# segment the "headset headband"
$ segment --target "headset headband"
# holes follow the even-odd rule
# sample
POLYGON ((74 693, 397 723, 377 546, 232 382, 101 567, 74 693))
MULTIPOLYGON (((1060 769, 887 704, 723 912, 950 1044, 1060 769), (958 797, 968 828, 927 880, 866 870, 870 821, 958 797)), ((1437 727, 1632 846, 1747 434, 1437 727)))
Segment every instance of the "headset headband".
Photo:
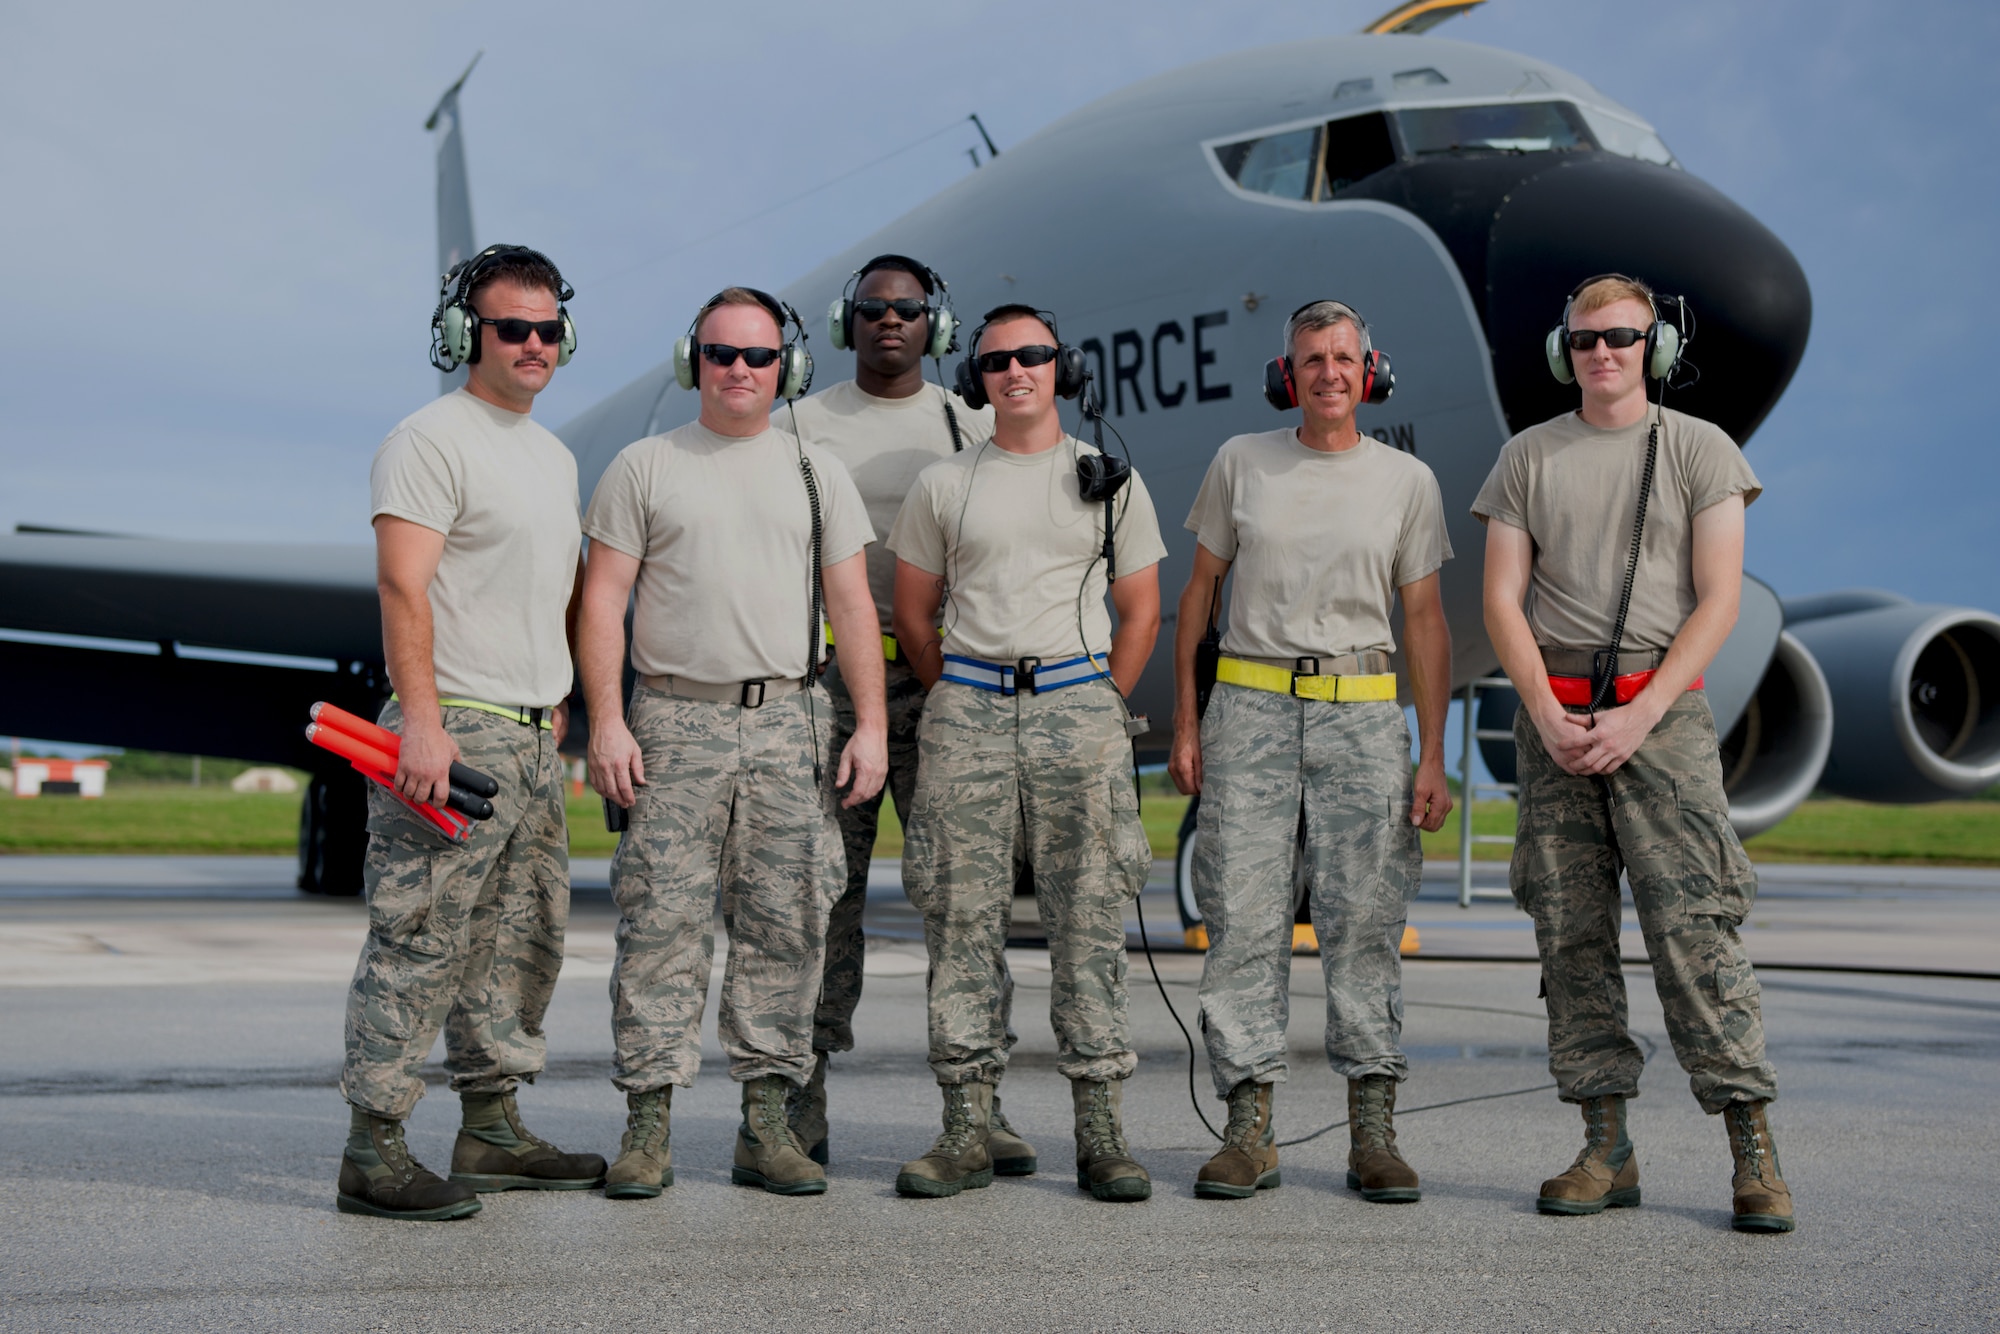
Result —
POLYGON ((1289 357, 1291 353, 1292 330, 1293 322, 1308 310, 1317 305, 1330 304, 1338 307, 1354 322, 1361 340, 1364 358, 1372 349, 1372 333, 1366 318, 1352 305, 1337 298, 1318 298, 1305 303, 1292 312, 1285 321, 1282 332, 1283 341, 1282 356, 1289 357))
POLYGON ((968 359, 977 359, 980 341, 985 331, 996 319, 1035 318, 1044 323, 1056 339, 1058 346, 1063 344, 1056 318, 1051 311, 1029 306, 1024 303, 1007 303, 987 311, 971 338, 968 359))

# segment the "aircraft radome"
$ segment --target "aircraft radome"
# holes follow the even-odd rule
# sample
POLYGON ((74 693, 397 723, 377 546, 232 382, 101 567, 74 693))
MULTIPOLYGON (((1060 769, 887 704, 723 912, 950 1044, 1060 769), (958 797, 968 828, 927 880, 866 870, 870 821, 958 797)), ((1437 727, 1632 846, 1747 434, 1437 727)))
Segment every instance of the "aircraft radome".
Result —
MULTIPOLYGON (((1796 259, 1759 221, 1679 165, 1646 120, 1571 73, 1524 55, 1407 32, 1303 40, 1220 57, 1124 88, 1057 121, 779 292, 811 320, 863 258, 886 250, 918 255, 948 276, 961 317, 1016 299, 1056 309, 1064 337, 1087 352, 1105 408, 1151 487, 1172 551, 1160 574, 1168 606, 1190 567, 1192 538, 1178 527, 1210 458, 1225 437, 1280 424, 1258 389, 1289 310, 1307 298, 1335 294, 1366 312, 1397 373, 1395 397, 1361 412, 1365 431, 1428 462, 1441 484, 1457 553, 1443 580, 1458 687, 1495 667, 1479 611, 1481 534, 1467 507, 1506 438, 1575 404, 1543 365, 1542 342, 1566 291, 1590 273, 1626 270, 1687 301, 1698 380, 1667 400, 1749 442, 1798 367, 1810 328, 1810 292, 1796 259), (1061 245, 1020 216, 1050 197, 1066 201, 1061 245)), ((0 644, 0 731, 286 763, 316 770, 302 815, 302 888, 357 893, 362 842, 360 779, 330 766, 300 735, 307 704, 322 697, 367 712, 386 691, 371 549, 146 540, 41 531, 0 536, 0 629, 81 640, 0 644), (249 653, 332 660, 334 672, 240 660, 249 653)), ((1745 835, 1777 823, 1817 786, 1872 801, 1921 802, 1977 791, 2000 779, 2000 617, 1860 590, 1788 600, 1750 579, 1738 626, 1706 677, 1720 731, 1733 819, 1745 835)), ((693 418, 696 397, 676 386, 662 346, 662 364, 557 430, 577 457, 584 496, 623 445, 693 418)), ((440 250, 471 244, 450 203, 466 199, 454 87, 441 105, 440 250)), ((1159 725, 1172 713, 1168 631, 1133 702, 1159 725)), ((814 342, 822 385, 848 373, 823 336, 814 342)))

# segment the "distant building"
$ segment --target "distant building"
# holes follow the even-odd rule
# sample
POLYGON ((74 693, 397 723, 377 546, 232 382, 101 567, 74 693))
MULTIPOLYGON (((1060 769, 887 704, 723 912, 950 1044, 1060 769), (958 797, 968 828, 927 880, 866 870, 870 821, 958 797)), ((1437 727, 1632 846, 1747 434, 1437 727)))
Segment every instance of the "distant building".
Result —
POLYGON ((233 791, 239 793, 267 792, 272 793, 296 793, 300 786, 291 773, 277 767, 256 767, 245 770, 233 779, 230 784, 233 791))
POLYGON ((88 798, 103 797, 109 762, 101 759, 80 760, 21 758, 15 762, 11 785, 14 796, 22 798, 58 795, 76 795, 88 798))

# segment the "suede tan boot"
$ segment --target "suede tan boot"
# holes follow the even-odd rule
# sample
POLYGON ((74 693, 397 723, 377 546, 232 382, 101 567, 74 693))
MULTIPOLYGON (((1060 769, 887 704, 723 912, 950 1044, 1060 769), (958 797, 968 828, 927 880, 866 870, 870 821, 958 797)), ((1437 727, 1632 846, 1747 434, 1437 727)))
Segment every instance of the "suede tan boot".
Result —
POLYGON ((1359 1191, 1364 1201, 1389 1203, 1414 1202, 1421 1198, 1419 1178, 1398 1151, 1393 1120, 1397 1081, 1389 1075, 1372 1075, 1348 1082, 1351 1144, 1346 1186, 1359 1191))
POLYGON ((787 1107, 788 1121, 794 1135, 805 1149, 808 1157, 816 1163, 825 1166, 830 1162, 828 1145, 829 1129, 826 1078, 829 1062, 829 1053, 817 1052, 812 1074, 805 1086, 789 1089, 787 1107))
POLYGON ((1782 1178, 1776 1149, 1767 1120, 1768 1101, 1731 1103, 1722 1113, 1728 1133, 1734 1163, 1732 1228, 1748 1232, 1790 1232, 1796 1227, 1790 1190, 1782 1178))
POLYGON ((996 1176, 1023 1176, 1035 1174, 1038 1167, 1038 1157, 1035 1148, 1017 1134, 1002 1112, 1000 1095, 995 1085, 987 1144, 987 1149, 996 1176))
POLYGON ((1230 1090, 1227 1101, 1229 1115, 1221 1149, 1198 1171, 1194 1192, 1198 1198, 1248 1198, 1259 1190, 1275 1188, 1281 1184, 1274 1128, 1272 1084, 1243 1081, 1230 1090))
POLYGON ((654 1198, 674 1182, 670 1143, 670 1110, 673 1085, 658 1089, 627 1093, 628 1123, 620 1144, 620 1155, 606 1173, 605 1196, 609 1199, 654 1198))
POLYGON ((1072 1088, 1075 1123, 1077 1185, 1101 1201, 1134 1202, 1150 1198, 1151 1186, 1149 1173, 1131 1157, 1121 1128, 1122 1081, 1072 1080, 1072 1088))
POLYGON ((742 1085, 742 1122, 738 1129, 731 1179, 735 1184, 756 1186, 772 1193, 788 1195, 823 1193, 828 1187, 824 1169, 809 1159, 788 1127, 786 1105, 790 1082, 781 1075, 768 1075, 749 1080, 742 1085))
POLYGON ((527 1131, 520 1116, 514 1093, 462 1093, 463 1122, 453 1149, 451 1179, 485 1193, 516 1189, 585 1190, 603 1183, 607 1164, 600 1155, 567 1153, 527 1131))
POLYGON ((1587 1143, 1569 1169, 1542 1184, 1537 1202, 1538 1211, 1549 1214, 1576 1215, 1600 1213, 1607 1208, 1639 1207, 1641 1199, 1636 1158, 1626 1127, 1626 1098, 1616 1095, 1587 1099, 1581 1104, 1587 1143))
POLYGON ((964 1190, 990 1187, 995 1173, 987 1148, 994 1088, 986 1083, 943 1084, 943 1131, 923 1157, 905 1164, 894 1183, 898 1194, 916 1197, 950 1197, 964 1190))

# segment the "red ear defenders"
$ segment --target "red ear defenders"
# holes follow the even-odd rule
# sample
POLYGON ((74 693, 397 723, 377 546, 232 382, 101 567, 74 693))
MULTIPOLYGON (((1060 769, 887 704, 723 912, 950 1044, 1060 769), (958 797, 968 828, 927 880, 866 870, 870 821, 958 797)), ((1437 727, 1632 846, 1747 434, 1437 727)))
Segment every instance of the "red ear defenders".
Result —
MULTIPOLYGON (((1362 402, 1379 405, 1389 400, 1395 388, 1395 379, 1390 359, 1387 354, 1374 349, 1366 319, 1345 302, 1333 301, 1354 319, 1363 349, 1362 363, 1363 369, 1362 402)), ((1263 390, 1266 401, 1276 410, 1285 411, 1300 407, 1291 357, 1287 353, 1266 363, 1263 390)), ((1287 344, 1289 348, 1291 323, 1303 313, 1328 299, 1315 299, 1304 304, 1286 318, 1287 344)))
POLYGON ((989 405, 982 376, 975 363, 980 351, 980 341, 986 327, 998 316, 1025 315, 1040 319, 1057 338, 1058 354, 1054 363, 1055 371, 1054 391, 1059 398, 1073 399, 1083 390, 1088 376, 1085 356, 1081 349, 1062 342, 1054 316, 1048 311, 1010 304, 988 312, 972 336, 968 353, 954 370, 954 386, 961 399, 972 409, 982 409, 989 405))
MULTIPOLYGON (((1265 364, 1264 397, 1274 408, 1283 411, 1299 407, 1291 359, 1283 355, 1265 364)), ((1364 356, 1363 401, 1370 404, 1379 404, 1387 401, 1393 393, 1395 380, 1390 359, 1386 353, 1370 349, 1364 356)))

